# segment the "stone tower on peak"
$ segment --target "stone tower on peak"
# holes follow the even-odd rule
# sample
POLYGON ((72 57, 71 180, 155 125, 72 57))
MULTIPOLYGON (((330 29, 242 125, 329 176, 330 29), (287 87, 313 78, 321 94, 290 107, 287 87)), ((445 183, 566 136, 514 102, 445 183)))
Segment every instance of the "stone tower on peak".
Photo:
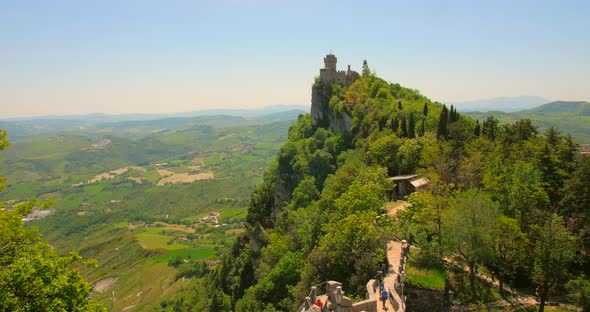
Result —
POLYGON ((312 90, 312 99, 311 110, 312 124, 317 127, 328 128, 337 134, 350 133, 352 126, 352 118, 349 112, 345 111, 336 112, 331 110, 329 104, 332 94, 331 84, 339 84, 344 86, 348 86, 361 77, 359 73, 351 70, 349 65, 347 71, 337 71, 337 58, 334 54, 330 53, 324 57, 324 68, 320 69, 319 83, 314 83, 312 90))
POLYGON ((330 53, 324 57, 324 68, 320 69, 320 81, 324 83, 336 83, 341 84, 347 86, 351 84, 360 77, 359 73, 351 70, 349 64, 347 71, 337 71, 337 58, 334 54, 330 53))
POLYGON ((337 57, 334 55, 330 53, 324 57, 325 70, 326 69, 336 70, 337 57))

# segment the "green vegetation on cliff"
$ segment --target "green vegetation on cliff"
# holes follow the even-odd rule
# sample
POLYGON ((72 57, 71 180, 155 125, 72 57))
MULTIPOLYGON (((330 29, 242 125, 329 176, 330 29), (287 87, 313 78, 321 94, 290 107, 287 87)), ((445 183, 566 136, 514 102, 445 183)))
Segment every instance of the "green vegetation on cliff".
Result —
POLYGON ((364 298, 367 280, 374 277, 386 260, 385 249, 388 240, 407 236, 419 252, 411 255, 413 266, 424 272, 452 271, 450 285, 464 304, 501 298, 489 291, 480 292, 482 282, 474 273, 482 269, 506 284, 527 288, 538 288, 543 302, 552 294, 563 291, 567 281, 589 267, 588 228, 586 222, 590 209, 582 194, 572 190, 590 176, 579 173, 590 160, 577 154, 575 144, 552 128, 541 135, 528 119, 500 126, 495 118, 489 117, 481 124, 423 96, 417 91, 386 82, 366 71, 361 78, 348 86, 323 84, 318 79, 312 89, 312 114, 303 116, 289 129, 289 140, 280 150, 273 165, 266 171, 263 181, 252 194, 248 211, 246 231, 223 256, 223 262, 192 289, 166 305, 177 311, 188 311, 197 306, 209 311, 293 311, 300 305, 312 286, 328 280, 340 281, 349 296, 364 298), (380 216, 395 187, 387 177, 419 172, 431 182, 408 199, 413 205, 393 218, 380 216), (561 255, 560 266, 555 263, 554 255, 561 255), (445 266, 442 257, 455 260, 445 266), (571 207, 570 200, 584 203, 571 207))

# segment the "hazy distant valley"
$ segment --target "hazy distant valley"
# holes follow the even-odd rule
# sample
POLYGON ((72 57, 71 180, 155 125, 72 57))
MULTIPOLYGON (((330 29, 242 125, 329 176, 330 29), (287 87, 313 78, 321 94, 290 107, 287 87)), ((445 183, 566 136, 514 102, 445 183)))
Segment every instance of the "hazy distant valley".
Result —
POLYGON ((50 214, 37 214, 29 224, 38 226, 45 239, 57 248, 60 255, 76 249, 86 258, 97 260, 98 267, 85 270, 85 275, 95 286, 95 295, 111 309, 120 310, 129 307, 140 309, 159 306, 162 299, 173 294, 187 283, 189 277, 207 273, 207 267, 198 269, 202 259, 214 266, 223 249, 231 245, 236 236, 243 231, 243 223, 251 193, 274 158, 279 148, 287 139, 288 128, 302 111, 288 109, 281 111, 260 112, 247 117, 216 115, 138 120, 97 120, 90 116, 82 116, 72 119, 16 120, 0 121, 0 128, 7 128, 12 146, 3 152, 2 175, 7 177, 7 189, 0 194, 0 200, 9 208, 32 197, 55 200, 50 214), (169 267, 169 261, 179 256, 194 262, 169 267))

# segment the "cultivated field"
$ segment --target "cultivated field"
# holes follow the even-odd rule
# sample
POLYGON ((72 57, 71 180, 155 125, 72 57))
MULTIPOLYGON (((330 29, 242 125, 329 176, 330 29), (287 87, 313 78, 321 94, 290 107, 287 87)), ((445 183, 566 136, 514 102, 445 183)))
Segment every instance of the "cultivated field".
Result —
POLYGON ((205 180, 214 179, 214 174, 210 172, 208 173, 190 174, 186 173, 174 174, 162 179, 155 185, 160 186, 168 184, 187 183, 191 183, 195 181, 201 180, 205 180))

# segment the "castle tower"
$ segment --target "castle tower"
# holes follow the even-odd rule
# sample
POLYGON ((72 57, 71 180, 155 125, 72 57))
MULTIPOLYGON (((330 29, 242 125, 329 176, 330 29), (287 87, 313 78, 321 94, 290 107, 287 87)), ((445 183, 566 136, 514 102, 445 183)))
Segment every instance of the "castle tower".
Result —
POLYGON ((320 81, 324 83, 336 83, 348 86, 360 77, 358 73, 350 70, 350 64, 347 71, 338 71, 336 65, 337 67, 337 59, 335 55, 330 52, 324 57, 324 61, 325 67, 320 69, 320 81))
POLYGON ((336 66, 337 60, 336 56, 331 53, 324 57, 325 68, 328 69, 336 70, 336 66))

